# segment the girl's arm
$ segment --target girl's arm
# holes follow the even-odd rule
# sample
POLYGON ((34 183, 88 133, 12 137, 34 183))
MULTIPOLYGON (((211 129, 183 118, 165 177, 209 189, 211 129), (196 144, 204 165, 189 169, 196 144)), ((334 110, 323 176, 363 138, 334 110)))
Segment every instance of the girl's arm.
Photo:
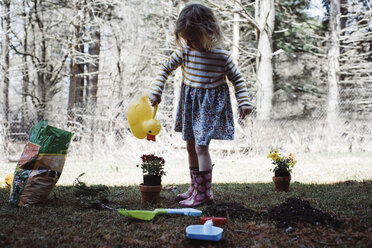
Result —
POLYGON ((159 104, 163 92, 166 81, 171 73, 182 64, 183 60, 183 57, 182 50, 177 50, 171 54, 168 58, 168 59, 163 62, 157 75, 154 83, 152 84, 151 89, 150 96, 155 100, 156 98, 159 104))
POLYGON ((238 107, 247 106, 253 109, 253 105, 250 103, 248 94, 248 90, 245 81, 242 76, 238 70, 236 65, 233 61, 231 57, 232 56, 228 56, 225 67, 225 72, 228 78, 232 83, 234 87, 235 93, 236 98, 238 103, 238 107))
POLYGON ((152 106, 154 106, 160 103, 161 101, 161 96, 153 94, 154 93, 150 93, 149 98, 149 100, 152 106))
POLYGON ((244 119, 245 117, 245 116, 249 115, 252 111, 253 110, 253 106, 249 105, 244 105, 240 106, 238 110, 239 110, 239 117, 240 119, 244 119))

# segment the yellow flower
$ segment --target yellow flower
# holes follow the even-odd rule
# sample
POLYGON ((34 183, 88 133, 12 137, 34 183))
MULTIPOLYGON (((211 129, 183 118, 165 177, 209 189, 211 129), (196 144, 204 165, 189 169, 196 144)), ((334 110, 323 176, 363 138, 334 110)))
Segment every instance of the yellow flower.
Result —
POLYGON ((287 155, 283 155, 276 149, 272 149, 268 155, 267 154, 267 158, 269 158, 273 161, 271 162, 277 166, 283 166, 287 168, 290 173, 292 169, 293 168, 297 161, 295 159, 294 153, 290 153, 287 155))

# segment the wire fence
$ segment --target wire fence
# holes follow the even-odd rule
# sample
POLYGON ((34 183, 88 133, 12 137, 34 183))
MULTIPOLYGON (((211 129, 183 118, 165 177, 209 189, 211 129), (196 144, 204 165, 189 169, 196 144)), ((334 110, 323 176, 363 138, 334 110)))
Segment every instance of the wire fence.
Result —
MULTIPOLYGON (((372 123, 367 115, 358 115, 356 119, 340 114, 336 123, 330 124, 327 120, 324 106, 320 106, 316 116, 304 118, 286 118, 267 120, 258 120, 254 111, 246 120, 238 120, 235 112, 235 139, 231 141, 223 141, 211 140, 210 149, 213 158, 236 159, 244 159, 244 157, 267 154, 271 149, 276 148, 284 152, 307 153, 330 152, 372 152, 372 123)), ((69 157, 78 160, 127 160, 137 159, 144 153, 153 153, 175 159, 183 159, 187 158, 185 143, 182 139, 182 135, 173 131, 175 106, 172 102, 177 101, 169 90, 159 107, 157 118, 161 123, 162 129, 155 142, 135 138, 131 133, 126 118, 126 109, 132 99, 128 97, 118 105, 113 106, 105 105, 103 99, 95 116, 85 115, 83 109, 75 110, 75 120, 69 119, 65 107, 62 103, 45 113, 50 125, 74 132, 73 140, 70 146, 69 157)), ((6 157, 10 160, 17 161, 29 137, 30 128, 37 122, 36 112, 29 107, 15 104, 11 106, 9 114, 10 122, 5 125, 6 141, 6 157)))

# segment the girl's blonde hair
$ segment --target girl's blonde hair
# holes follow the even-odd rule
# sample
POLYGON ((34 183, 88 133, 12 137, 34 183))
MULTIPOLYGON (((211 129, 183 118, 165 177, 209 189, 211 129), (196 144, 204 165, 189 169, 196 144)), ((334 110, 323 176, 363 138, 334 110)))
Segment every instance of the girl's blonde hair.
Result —
POLYGON ((175 33, 176 39, 176 44, 183 47, 182 38, 181 34, 185 33, 200 44, 202 45, 203 50, 209 51, 216 47, 220 43, 222 42, 223 36, 220 28, 216 18, 212 10, 204 5, 198 4, 191 4, 184 7, 180 14, 176 23, 175 33))

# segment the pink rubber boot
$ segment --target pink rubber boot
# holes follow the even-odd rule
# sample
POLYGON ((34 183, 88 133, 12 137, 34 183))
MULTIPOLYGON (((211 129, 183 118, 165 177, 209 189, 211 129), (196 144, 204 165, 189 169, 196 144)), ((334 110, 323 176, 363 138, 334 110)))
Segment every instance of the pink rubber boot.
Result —
POLYGON ((212 174, 212 170, 209 171, 195 172, 195 176, 194 180, 195 182, 194 186, 194 190, 191 196, 185 200, 179 202, 180 206, 185 207, 193 207, 198 206, 205 203, 209 204, 213 204, 214 202, 213 195, 211 190, 212 174))
POLYGON ((195 176, 195 172, 198 172, 198 169, 191 169, 190 167, 190 174, 191 180, 190 185, 187 191, 187 192, 180 194, 177 195, 177 198, 181 200, 187 199, 187 198, 191 197, 192 193, 193 195, 194 190, 195 180, 194 181, 195 176))

